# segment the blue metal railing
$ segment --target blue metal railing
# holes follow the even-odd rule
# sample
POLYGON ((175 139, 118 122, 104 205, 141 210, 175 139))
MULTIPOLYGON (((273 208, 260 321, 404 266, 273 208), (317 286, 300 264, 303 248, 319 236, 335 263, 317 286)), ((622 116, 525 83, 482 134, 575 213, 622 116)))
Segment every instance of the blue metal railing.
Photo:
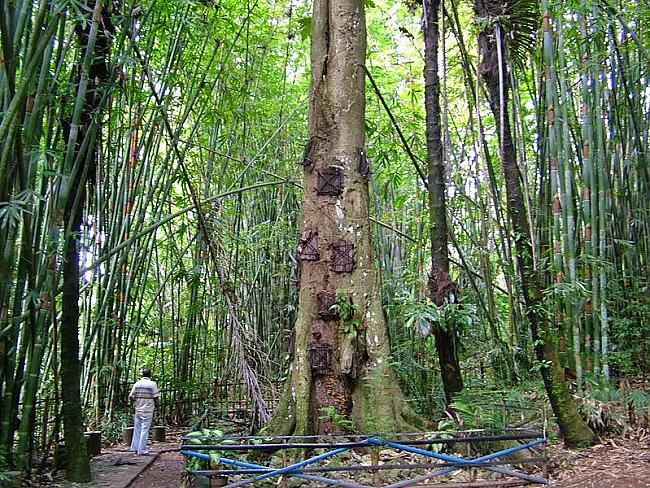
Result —
MULTIPOLYGON (((358 488, 367 487, 367 485, 311 474, 319 471, 330 472, 393 469, 410 469, 426 467, 433 470, 415 478, 408 479, 384 486, 395 488, 405 487, 464 468, 483 469, 516 478, 520 482, 540 484, 549 483, 545 478, 524 473, 512 467, 503 467, 498 464, 521 464, 535 462, 544 462, 545 458, 533 457, 514 460, 494 460, 525 450, 529 450, 546 442, 546 438, 541 433, 526 431, 513 432, 509 430, 510 434, 477 436, 476 431, 457 433, 465 437, 448 438, 410 439, 399 441, 388 440, 378 435, 353 436, 355 440, 341 437, 338 442, 317 442, 323 438, 314 436, 271 438, 237 437, 239 444, 221 444, 217 438, 215 443, 196 445, 183 444, 181 452, 183 455, 217 463, 238 469, 188 471, 189 474, 249 476, 227 485, 228 488, 236 488, 274 477, 284 476, 293 476, 322 484, 358 488), (339 455, 354 448, 373 448, 383 447, 418 455, 438 462, 433 464, 421 464, 385 465, 337 467, 333 468, 315 466, 315 464, 339 455), (327 451, 281 468, 277 468, 203 453, 199 450, 237 451, 297 449, 327 449, 327 451), (518 440, 527 439, 525 443, 471 459, 425 450, 415 445, 455 442, 488 442, 495 439, 504 440, 518 440), (278 438, 285 442, 279 443, 278 438)), ((419 433, 425 437, 431 434, 419 433)))

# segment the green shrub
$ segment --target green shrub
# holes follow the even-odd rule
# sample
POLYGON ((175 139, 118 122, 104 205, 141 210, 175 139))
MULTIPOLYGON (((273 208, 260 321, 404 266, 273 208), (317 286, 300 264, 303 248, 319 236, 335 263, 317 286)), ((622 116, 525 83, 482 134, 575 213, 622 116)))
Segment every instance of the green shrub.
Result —
MULTIPOLYGON (((223 439, 224 431, 220 429, 205 429, 190 432, 186 437, 187 444, 194 445, 233 445, 238 443, 234 440, 228 439, 223 439)), ((220 458, 227 457, 233 457, 232 451, 213 449, 215 450, 202 451, 210 456, 210 461, 205 460, 193 457, 186 457, 186 470, 196 470, 211 469, 220 462, 220 458)))

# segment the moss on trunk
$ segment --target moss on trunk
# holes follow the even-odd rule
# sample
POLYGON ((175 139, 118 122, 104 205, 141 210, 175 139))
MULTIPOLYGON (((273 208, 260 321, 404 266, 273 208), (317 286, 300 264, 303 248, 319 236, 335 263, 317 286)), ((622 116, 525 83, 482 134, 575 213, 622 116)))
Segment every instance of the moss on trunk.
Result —
POLYGON ((564 372, 551 341, 547 340, 544 346, 543 358, 547 367, 542 369, 542 376, 551 405, 560 427, 560 433, 566 446, 571 448, 586 447, 594 443, 595 439, 594 434, 584 421, 565 383, 564 372))

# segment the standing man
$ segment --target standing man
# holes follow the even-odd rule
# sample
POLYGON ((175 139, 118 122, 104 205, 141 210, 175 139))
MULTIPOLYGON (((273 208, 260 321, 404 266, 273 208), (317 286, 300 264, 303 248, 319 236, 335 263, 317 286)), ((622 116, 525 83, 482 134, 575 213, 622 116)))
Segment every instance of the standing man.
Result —
POLYGON ((143 377, 134 384, 130 393, 129 398, 135 409, 134 418, 134 426, 132 442, 130 447, 130 451, 142 456, 148 454, 147 443, 148 435, 151 425, 154 411, 159 403, 159 391, 156 383, 151 380, 151 370, 144 366, 141 371, 143 377))

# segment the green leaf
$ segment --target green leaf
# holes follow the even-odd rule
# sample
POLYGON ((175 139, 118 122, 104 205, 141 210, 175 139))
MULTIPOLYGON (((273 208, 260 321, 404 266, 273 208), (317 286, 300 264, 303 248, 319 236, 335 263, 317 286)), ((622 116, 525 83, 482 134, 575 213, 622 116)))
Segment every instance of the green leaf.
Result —
POLYGON ((645 409, 650 405, 650 395, 644 391, 639 389, 632 389, 626 393, 626 400, 634 409, 637 414, 642 414, 645 409))
POLYGON ((307 16, 297 20, 300 26, 300 34, 303 41, 309 38, 311 34, 312 24, 312 16, 307 16))

